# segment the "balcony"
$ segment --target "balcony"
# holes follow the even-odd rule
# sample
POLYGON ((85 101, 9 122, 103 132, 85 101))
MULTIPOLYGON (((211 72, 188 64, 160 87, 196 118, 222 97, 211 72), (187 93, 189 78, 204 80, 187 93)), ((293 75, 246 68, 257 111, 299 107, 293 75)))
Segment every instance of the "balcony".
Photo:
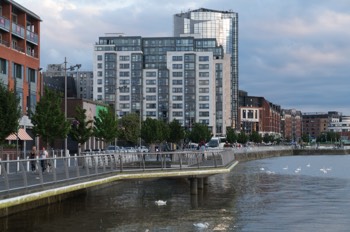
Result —
POLYGON ((0 39, 0 44, 5 45, 7 47, 9 47, 9 42, 5 40, 0 39))
POLYGON ((6 31, 10 31, 10 20, 9 20, 2 16, 0 16, 0 29, 2 29, 6 31))
POLYGON ((12 23, 12 34, 13 34, 23 39, 24 39, 25 33, 25 29, 19 25, 18 25, 14 23, 12 23))
POLYGON ((26 37, 27 41, 32 43, 36 45, 38 45, 38 35, 35 33, 28 30, 26 32, 26 37))

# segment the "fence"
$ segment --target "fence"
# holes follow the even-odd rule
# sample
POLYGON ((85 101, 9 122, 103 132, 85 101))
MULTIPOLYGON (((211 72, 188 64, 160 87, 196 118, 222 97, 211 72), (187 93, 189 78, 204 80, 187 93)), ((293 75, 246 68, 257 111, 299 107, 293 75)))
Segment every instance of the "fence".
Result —
POLYGON ((39 186, 41 189, 58 187, 71 182, 73 183, 82 182, 93 179, 97 179, 104 175, 116 175, 121 172, 143 172, 159 170, 166 171, 191 169, 223 167, 233 161, 234 157, 232 150, 210 150, 201 152, 197 151, 167 152, 163 153, 159 152, 155 153, 99 152, 82 153, 81 157, 76 155, 64 157, 59 153, 51 158, 41 159, 37 157, 34 159, 22 159, 18 158, 14 160, 9 159, 5 160, 0 160, 0 174, 3 178, 0 178, 0 195, 5 195, 16 192, 27 193, 32 191, 39 186), (46 169, 43 173, 42 169, 42 164, 46 169))

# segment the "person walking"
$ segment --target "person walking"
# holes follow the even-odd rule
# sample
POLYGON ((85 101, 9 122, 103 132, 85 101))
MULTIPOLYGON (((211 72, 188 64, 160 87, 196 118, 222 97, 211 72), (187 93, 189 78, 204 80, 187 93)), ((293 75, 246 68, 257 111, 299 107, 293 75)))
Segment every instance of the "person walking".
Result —
POLYGON ((48 159, 48 153, 45 148, 44 146, 42 149, 41 158, 40 156, 41 160, 41 164, 42 172, 45 172, 47 163, 46 160, 47 157, 48 159))
POLYGON ((31 165, 31 171, 34 172, 36 171, 36 159, 35 161, 36 155, 37 150, 36 152, 36 146, 33 146, 29 156, 29 159, 31 159, 30 163, 31 165))

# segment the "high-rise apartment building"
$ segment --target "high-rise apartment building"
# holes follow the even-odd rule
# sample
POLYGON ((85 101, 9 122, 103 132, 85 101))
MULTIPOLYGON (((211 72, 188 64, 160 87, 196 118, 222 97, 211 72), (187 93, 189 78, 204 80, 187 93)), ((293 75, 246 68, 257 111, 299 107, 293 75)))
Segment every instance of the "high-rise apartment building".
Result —
POLYGON ((32 112, 35 110, 36 102, 39 100, 40 94, 41 79, 39 71, 40 63, 40 26, 41 20, 39 16, 12 0, 1 0, 0 3, 0 81, 11 90, 14 90, 20 100, 20 104, 23 114, 29 112, 29 108, 32 112))
POLYGON ((230 82, 226 82, 225 84, 230 85, 231 91, 231 109, 232 107, 231 116, 232 122, 231 126, 234 128, 239 128, 238 121, 238 68, 238 13, 230 11, 220 11, 201 8, 198 9, 180 13, 174 15, 174 36, 193 36, 196 38, 215 38, 219 44, 223 47, 225 53, 231 54, 231 61, 230 82))
POLYGON ((150 117, 170 122, 176 119, 186 128, 191 128, 194 122, 206 124, 212 130, 213 134, 226 134, 226 126, 231 126, 231 106, 230 101, 231 91, 230 86, 224 84, 229 82, 231 56, 224 53, 222 46, 218 46, 215 38, 208 39, 189 37, 165 37, 143 38, 139 36, 126 36, 108 35, 99 38, 94 50, 94 62, 93 66, 94 76, 94 100, 102 101, 114 107, 118 115, 122 116, 130 112, 140 113, 143 119, 150 117))

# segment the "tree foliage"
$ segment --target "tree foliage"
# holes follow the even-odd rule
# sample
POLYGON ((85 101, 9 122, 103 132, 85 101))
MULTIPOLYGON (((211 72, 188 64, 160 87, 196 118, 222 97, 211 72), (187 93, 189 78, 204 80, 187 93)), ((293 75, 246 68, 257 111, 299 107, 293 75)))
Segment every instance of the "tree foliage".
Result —
POLYGON ((230 127, 228 127, 226 131, 227 142, 228 141, 230 143, 235 143, 237 140, 237 135, 234 129, 230 127))
POLYGON ((249 138, 245 133, 246 132, 242 131, 238 134, 237 142, 242 143, 240 144, 244 144, 247 143, 249 138))
POLYGON ((250 135, 250 141, 254 142, 255 143, 261 143, 262 141, 262 137, 257 131, 253 131, 250 135))
POLYGON ((125 140, 134 144, 137 144, 137 142, 140 136, 140 118, 138 114, 134 113, 131 113, 124 116, 120 119, 120 123, 122 127, 122 128, 120 131, 120 138, 124 139, 125 140))
POLYGON ((198 143, 201 141, 208 141, 211 137, 211 133, 207 125, 199 123, 194 123, 192 129, 192 130, 189 135, 189 139, 193 142, 198 143))
POLYGON ((61 109, 61 95, 55 91, 45 88, 44 95, 41 99, 36 106, 35 114, 33 114, 31 119, 33 126, 33 132, 36 136, 40 136, 42 139, 44 144, 51 146, 53 145, 55 139, 59 138, 62 139, 66 137, 70 129, 70 122, 66 120, 64 113, 61 109))
POLYGON ((80 144, 84 144, 92 135, 93 130, 92 126, 93 122, 92 120, 87 120, 86 111, 86 109, 84 109, 80 106, 77 106, 76 109, 75 113, 74 120, 71 127, 70 134, 72 139, 80 144))
POLYGON ((109 143, 118 137, 118 121, 112 108, 108 107, 109 108, 99 111, 99 115, 94 117, 94 121, 93 134, 98 138, 103 141, 107 143, 109 143))
POLYGON ((5 143, 6 137, 11 134, 17 132, 18 128, 18 124, 21 113, 19 106, 19 100, 16 96, 14 92, 10 91, 1 83, 0 84, 0 100, 1 98, 0 105, 0 144, 1 144, 5 143))
POLYGON ((174 143, 179 143, 185 137, 185 133, 183 128, 179 122, 178 120, 173 120, 169 125, 169 136, 168 141, 174 143))
POLYGON ((152 144, 163 141, 165 138, 166 140, 167 133, 164 122, 156 119, 147 118, 143 123, 142 126, 141 131, 141 135, 145 142, 149 144, 152 144))

